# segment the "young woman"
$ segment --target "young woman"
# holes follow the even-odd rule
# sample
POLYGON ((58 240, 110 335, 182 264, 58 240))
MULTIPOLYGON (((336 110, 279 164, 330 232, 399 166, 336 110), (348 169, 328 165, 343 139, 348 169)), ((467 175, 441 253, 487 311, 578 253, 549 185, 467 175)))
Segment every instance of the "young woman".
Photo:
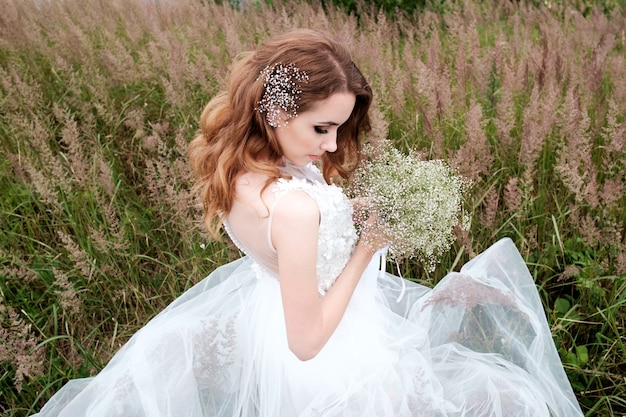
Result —
POLYGON ((399 302, 400 278, 379 271, 378 235, 374 226, 367 227, 358 238, 352 222, 352 204, 330 180, 333 175, 348 179, 358 163, 362 137, 369 129, 368 109, 372 100, 371 89, 343 46, 327 34, 300 29, 268 41, 234 63, 226 91, 213 99, 202 113, 200 134, 190 143, 190 157, 210 231, 218 237, 222 226, 246 256, 218 269, 178 299, 140 330, 96 377, 71 381, 40 411, 39 416, 193 416, 254 417, 305 416, 556 416, 569 417, 582 415, 559 360, 535 286, 525 264, 510 240, 502 240, 465 266, 460 273, 451 273, 432 290, 406 281, 404 295, 399 302))

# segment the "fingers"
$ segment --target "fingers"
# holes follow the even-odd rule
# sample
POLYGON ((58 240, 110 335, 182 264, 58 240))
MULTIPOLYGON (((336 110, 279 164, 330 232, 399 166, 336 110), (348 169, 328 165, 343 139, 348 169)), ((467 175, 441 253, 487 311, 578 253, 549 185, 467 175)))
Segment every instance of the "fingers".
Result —
POLYGON ((360 237, 362 242, 372 251, 375 252, 389 245, 390 240, 385 227, 380 223, 377 215, 373 212, 363 224, 360 237))

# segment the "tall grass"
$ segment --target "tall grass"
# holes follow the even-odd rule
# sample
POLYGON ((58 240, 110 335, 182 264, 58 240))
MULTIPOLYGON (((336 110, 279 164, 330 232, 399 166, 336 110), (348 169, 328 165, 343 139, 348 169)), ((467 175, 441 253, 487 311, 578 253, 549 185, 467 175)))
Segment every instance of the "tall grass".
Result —
POLYGON ((389 17, 362 6, 357 17, 329 7, 325 9, 297 2, 251 5, 237 9, 209 1, 75 0, 0 0, 0 317, 0 414, 20 417, 36 411, 68 379, 95 374, 139 327, 177 296, 216 267, 240 255, 229 243, 210 241, 201 228, 199 208, 190 193, 190 176, 185 157, 186 142, 194 135, 202 106, 220 89, 231 59, 269 36, 298 26, 334 31, 349 44, 356 62, 369 77, 376 96, 373 138, 390 137, 402 150, 419 149, 432 158, 447 158, 475 183, 467 202, 474 220, 469 232, 459 234, 453 249, 432 276, 410 260, 400 265, 403 275, 433 283, 502 236, 512 237, 526 259, 540 290, 556 344, 578 397, 588 416, 626 414, 626 340, 623 333, 626 319, 626 113, 625 10, 616 7, 610 14, 591 9, 584 15, 564 2, 548 7, 506 1, 450 2, 436 12, 426 10, 413 17, 389 17))

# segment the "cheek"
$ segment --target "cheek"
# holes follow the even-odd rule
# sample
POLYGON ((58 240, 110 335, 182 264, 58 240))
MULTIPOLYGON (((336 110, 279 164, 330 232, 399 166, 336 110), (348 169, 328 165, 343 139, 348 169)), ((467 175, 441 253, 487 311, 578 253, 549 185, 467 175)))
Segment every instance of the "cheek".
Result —
POLYGON ((313 137, 308 137, 301 141, 301 146, 307 150, 310 150, 316 146, 316 142, 313 137))
POLYGON ((281 147, 285 148, 287 145, 288 147, 291 142, 291 138, 288 132, 287 132, 283 131, 277 131, 276 133, 276 137, 277 141, 281 147))
POLYGON ((288 139, 291 146, 300 147, 306 147, 309 141, 310 141, 309 138, 300 131, 294 131, 289 135, 288 139))

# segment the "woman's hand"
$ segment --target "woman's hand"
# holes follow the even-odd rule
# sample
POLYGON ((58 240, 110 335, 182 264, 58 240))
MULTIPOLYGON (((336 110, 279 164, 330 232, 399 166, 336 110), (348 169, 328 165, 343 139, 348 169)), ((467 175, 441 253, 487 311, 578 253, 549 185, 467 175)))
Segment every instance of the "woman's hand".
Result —
POLYGON ((359 197, 351 200, 353 211, 353 221, 360 226, 360 238, 359 245, 365 246, 371 254, 383 248, 388 246, 391 241, 390 237, 385 234, 386 229, 382 224, 377 212, 372 209, 371 199, 364 197, 359 197))
POLYGON ((382 225, 381 221, 376 212, 370 211, 369 215, 365 221, 360 223, 361 225, 361 229, 359 245, 363 245, 373 254, 383 248, 388 246, 391 241, 391 237, 386 235, 386 228, 382 225))
POLYGON ((370 204, 371 199, 367 197, 358 197, 350 200, 350 202, 353 208, 353 212, 355 216, 356 215, 361 212, 368 211, 369 207, 371 207, 371 202, 370 204))

